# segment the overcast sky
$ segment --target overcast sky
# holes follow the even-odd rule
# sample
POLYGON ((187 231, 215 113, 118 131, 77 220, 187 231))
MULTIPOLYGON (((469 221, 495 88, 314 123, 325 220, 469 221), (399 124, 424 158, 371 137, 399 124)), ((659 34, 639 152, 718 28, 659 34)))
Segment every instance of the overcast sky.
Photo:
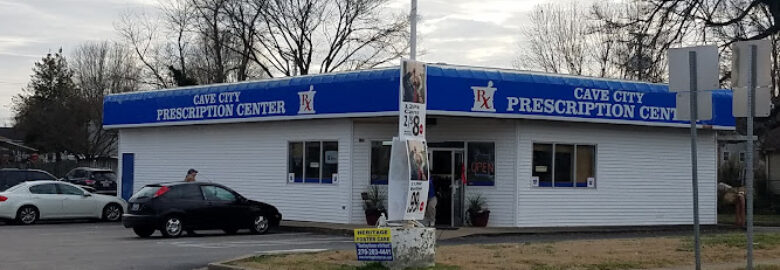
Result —
MULTIPOLYGON (((0 125, 7 126, 12 115, 11 98, 17 95, 29 80, 33 64, 47 53, 56 51, 61 47, 67 56, 79 43, 87 41, 117 40, 113 24, 121 12, 130 9, 142 9, 156 6, 159 0, 0 0, 0 125)), ((422 19, 418 30, 420 42, 418 48, 423 54, 417 59, 428 62, 498 67, 510 67, 516 53, 520 26, 525 22, 526 13, 536 4, 551 0, 419 0, 418 12, 422 19)), ((408 12, 410 0, 391 0, 388 7, 401 12, 408 12)))

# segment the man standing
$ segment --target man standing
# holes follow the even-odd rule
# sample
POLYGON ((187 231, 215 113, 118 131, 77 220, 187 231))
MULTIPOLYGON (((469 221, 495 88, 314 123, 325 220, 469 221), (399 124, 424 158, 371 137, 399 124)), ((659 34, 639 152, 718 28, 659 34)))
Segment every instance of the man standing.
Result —
POLYGON ((189 169, 186 176, 184 181, 187 182, 193 182, 197 180, 195 178, 198 172, 198 171, 192 168, 190 169, 189 169))
MULTIPOLYGON (((193 168, 192 168, 188 170, 184 180, 186 182, 195 182, 196 180, 196 176, 198 173, 198 171, 193 168)), ((187 230, 187 234, 191 236, 195 236, 196 234, 193 230, 189 229, 187 230)))
POLYGON ((429 190, 426 210, 424 219, 427 221, 427 227, 434 227, 435 225, 437 200, 435 188, 433 180, 429 179, 429 190))

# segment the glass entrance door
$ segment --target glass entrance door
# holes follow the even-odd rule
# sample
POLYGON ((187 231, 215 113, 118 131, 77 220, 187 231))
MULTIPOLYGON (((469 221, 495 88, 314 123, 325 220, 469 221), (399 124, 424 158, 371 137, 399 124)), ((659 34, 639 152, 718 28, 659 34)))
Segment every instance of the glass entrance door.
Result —
POLYGON ((435 189, 437 198, 436 215, 436 225, 441 226, 452 226, 450 227, 462 226, 464 222, 464 196, 463 171, 464 151, 461 149, 439 149, 431 148, 431 180, 435 189))

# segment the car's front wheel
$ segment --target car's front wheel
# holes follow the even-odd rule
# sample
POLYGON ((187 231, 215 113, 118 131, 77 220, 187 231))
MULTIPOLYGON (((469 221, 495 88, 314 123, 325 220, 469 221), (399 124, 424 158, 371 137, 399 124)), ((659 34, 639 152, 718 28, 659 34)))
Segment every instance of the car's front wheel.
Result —
POLYGON ((184 223, 180 217, 176 216, 168 216, 164 221, 160 230, 165 237, 174 238, 181 236, 183 229, 184 223))
POLYGON ((147 238, 151 236, 154 232, 155 230, 154 228, 140 227, 134 227, 133 230, 136 235, 142 238, 147 238))
POLYGON ((37 208, 33 206, 22 206, 17 212, 16 222, 20 224, 25 225, 33 224, 37 221, 39 217, 39 213, 37 208))
POLYGON ((270 221, 268 218, 261 214, 254 217, 253 220, 252 224, 250 226, 250 231, 255 234, 265 234, 270 228, 270 221))
POLYGON ((122 216, 123 212, 123 211, 122 207, 117 204, 113 203, 109 204, 104 207, 102 216, 103 220, 111 222, 115 222, 120 220, 122 216))

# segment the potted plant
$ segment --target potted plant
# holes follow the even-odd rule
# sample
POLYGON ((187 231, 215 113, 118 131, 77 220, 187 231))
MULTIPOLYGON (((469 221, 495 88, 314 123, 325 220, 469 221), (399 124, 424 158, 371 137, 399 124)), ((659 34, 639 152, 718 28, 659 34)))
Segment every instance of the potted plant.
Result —
POLYGON ((379 187, 375 185, 371 185, 366 192, 361 193, 362 198, 364 203, 363 206, 365 212, 367 224, 371 226, 375 226, 378 220, 382 213, 387 213, 384 205, 385 195, 379 187))
POLYGON ((490 210, 487 209, 486 205, 487 203, 485 198, 480 194, 476 194, 468 197, 468 207, 467 212, 472 226, 479 227, 484 227, 487 225, 489 218, 490 210))

